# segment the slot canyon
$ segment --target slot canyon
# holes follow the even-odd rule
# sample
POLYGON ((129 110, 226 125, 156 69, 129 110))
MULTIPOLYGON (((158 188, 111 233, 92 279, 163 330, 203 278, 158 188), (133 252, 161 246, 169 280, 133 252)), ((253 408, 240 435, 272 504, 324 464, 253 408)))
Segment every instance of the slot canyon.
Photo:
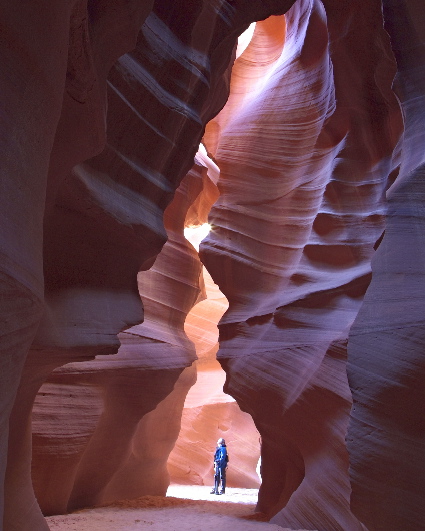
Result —
POLYGON ((145 495, 165 496, 169 484, 211 485, 212 456, 218 436, 232 442, 228 487, 259 488, 256 511, 283 529, 326 531, 421 531, 425 526, 425 13, 419 0, 81 0, 0 2, 0 496, 0 531, 49 531, 46 517, 145 495), (186 239, 188 231, 209 225, 202 242, 186 239), (261 481, 256 472, 261 457, 261 481))

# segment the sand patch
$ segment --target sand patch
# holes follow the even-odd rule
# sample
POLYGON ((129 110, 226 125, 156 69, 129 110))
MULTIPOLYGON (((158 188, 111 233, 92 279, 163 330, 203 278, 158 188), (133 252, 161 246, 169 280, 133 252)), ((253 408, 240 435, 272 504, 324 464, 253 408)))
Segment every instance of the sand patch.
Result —
POLYGON ((132 531, 140 530, 161 531, 259 531, 283 531, 282 527, 261 521, 262 515, 255 515, 255 507, 258 491, 254 489, 227 489, 225 495, 218 496, 209 494, 211 487, 197 486, 174 486, 168 488, 167 497, 155 496, 146 496, 133 500, 124 500, 105 507, 100 507, 79 511, 71 514, 47 517, 48 525, 52 531, 117 531, 121 530, 132 531))

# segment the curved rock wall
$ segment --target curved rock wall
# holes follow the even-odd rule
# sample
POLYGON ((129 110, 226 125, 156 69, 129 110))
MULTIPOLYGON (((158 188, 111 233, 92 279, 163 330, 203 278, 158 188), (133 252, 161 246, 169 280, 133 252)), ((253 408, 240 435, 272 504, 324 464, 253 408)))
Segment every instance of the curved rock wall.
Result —
MULTIPOLYGON (((45 205, 50 204, 62 179, 75 164, 98 153, 103 147, 105 132, 104 122, 106 77, 107 71, 119 56, 132 48, 141 24, 153 5, 151 1, 92 6, 90 18, 85 0, 71 0, 64 2, 0 2, 0 17, 2 24, 0 47, 1 69, 0 82, 2 123, 1 127, 0 250, 0 415, 0 522, 6 505, 4 528, 9 529, 47 529, 44 520, 35 508, 29 474, 30 452, 28 421, 31 406, 14 404, 26 357, 44 312, 44 255, 43 250, 45 205), (13 404, 19 418, 20 432, 28 432, 24 442, 14 434, 14 420, 9 420, 13 404), (6 463, 13 468, 15 455, 19 455, 16 474, 8 474, 4 488, 6 463), (23 508, 15 507, 17 490, 21 499, 30 501, 23 508), (101 44, 110 39, 113 45, 105 48, 101 44)), ((39 375, 35 374, 24 384, 30 394, 35 394, 39 375)), ((46 352, 41 372, 51 365, 50 353, 46 352)))
MULTIPOLYGON (((262 438, 262 483, 258 507, 281 526, 321 530, 400 530, 424 528, 423 418, 422 291, 423 72, 423 10, 420 0, 358 2, 325 0, 169 0, 117 2, 74 0, 60 3, 1 2, 0 77, 1 150, 0 215, 0 518, 6 531, 46 530, 47 526, 35 500, 31 479, 31 416, 34 399, 34 483, 45 512, 55 512, 142 492, 164 492, 169 477, 164 463, 177 435, 184 398, 194 379, 194 350, 183 331, 184 316, 198 298, 200 262, 182 239, 183 222, 192 223, 205 206, 195 193, 205 169, 194 168, 193 183, 178 197, 164 228, 163 214, 184 176, 189 172, 206 123, 205 145, 220 167, 219 198, 211 214, 212 231, 202 250, 203 260, 230 304, 220 323, 220 361, 227 374, 225 388, 253 418, 262 438), (237 36, 255 20, 259 20, 251 43, 236 61, 230 78, 237 36), (143 312, 139 291, 146 300, 146 322, 142 326, 143 312), (135 379, 145 387, 143 395, 135 391, 135 379), (179 275, 167 276, 170 260, 179 275), (118 426, 120 438, 105 436, 118 426), (44 465, 55 459, 54 474, 44 465), (350 391, 346 374, 347 341, 350 391)), ((208 477, 208 466, 195 471, 199 478, 208 477)), ((236 404, 229 402, 222 416, 236 404)))
POLYGON ((423 457, 425 450, 424 395, 424 329, 423 316, 425 311, 423 234, 424 228, 424 131, 422 119, 425 111, 424 45, 425 39, 422 3, 415 1, 396 2, 385 0, 383 4, 386 29, 389 33, 398 69, 394 87, 402 107, 405 130, 397 152, 398 172, 390 181, 391 186, 387 192, 388 206, 385 234, 372 262, 372 280, 360 311, 350 332, 348 348, 348 373, 354 401, 348 436, 353 494, 352 509, 371 530, 386 530, 419 529, 425 527, 425 463, 423 457))
POLYGON ((225 1, 170 2, 166 0, 118 3, 70 1, 59 6, 30 4, 1 5, 3 24, 1 50, 4 67, 1 79, 3 115, 7 117, 3 134, 1 236, 2 323, 1 332, 2 395, 0 480, 3 486, 7 454, 5 529, 47 529, 34 499, 30 479, 30 412, 37 390, 55 367, 117 351, 117 333, 142 321, 142 309, 136 283, 137 271, 149 268, 167 238, 162 223, 163 212, 183 176, 189 171, 206 122, 220 110, 227 98, 229 66, 238 34, 257 17, 266 17, 276 9, 284 12, 292 2, 241 2, 234 6, 225 1), (108 141, 102 155, 86 161, 105 147, 106 75, 108 79, 108 141), (108 75, 110 68, 119 56, 136 46, 134 53, 123 56, 108 75), (21 372, 29 346, 33 348, 26 369, 21 372), (20 397, 14 400, 20 380, 20 397), (8 445, 8 423, 11 431, 8 445))
POLYGON ((183 330, 185 316, 199 298, 201 265, 197 253, 184 237, 183 232, 186 212, 202 192, 206 169, 196 164, 182 182, 164 216, 168 239, 151 269, 138 274, 139 293, 144 303, 144 323, 134 326, 120 334, 121 347, 115 356, 98 355, 93 362, 70 363, 54 371, 38 394, 33 416, 35 420, 32 469, 37 497, 44 514, 54 514, 118 499, 136 497, 146 493, 164 495, 169 482, 166 467, 167 458, 179 431, 182 405, 188 389, 193 382, 196 373, 192 368, 179 378, 184 367, 190 367, 195 358, 195 349, 183 330), (68 411, 67 430, 62 434, 63 402, 81 401, 81 395, 86 397, 85 407, 68 411), (43 423, 46 409, 56 422, 43 423), (86 408, 93 401, 93 411, 87 420, 86 408), (171 392, 173 396, 162 403, 171 392), (63 483, 64 474, 68 481, 63 483))
POLYGON ((283 19, 273 18, 257 24, 253 40, 234 66, 229 106, 207 127, 207 148, 214 152, 221 174, 218 186, 221 194, 210 216, 212 231, 201 247, 201 258, 228 299, 230 307, 220 322, 220 348, 218 357, 227 374, 225 390, 235 397, 243 410, 251 414, 262 437, 262 484, 257 508, 273 516, 272 521, 285 527, 327 530, 358 530, 364 527, 350 511, 350 488, 345 440, 351 402, 346 374, 347 336, 370 280, 370 263, 374 245, 384 229, 384 194, 388 175, 393 169, 392 154, 401 133, 399 106, 390 88, 395 69, 378 1, 362 7, 347 3, 342 11, 330 2, 298 1, 283 19))

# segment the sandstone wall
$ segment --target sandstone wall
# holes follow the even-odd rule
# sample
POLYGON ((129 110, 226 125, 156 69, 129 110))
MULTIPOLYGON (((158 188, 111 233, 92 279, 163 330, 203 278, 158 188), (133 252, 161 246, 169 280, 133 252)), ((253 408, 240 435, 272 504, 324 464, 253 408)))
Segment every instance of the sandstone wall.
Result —
POLYGON ((384 196, 388 176, 397 165, 392 156, 402 130, 400 111, 391 87, 395 66, 378 1, 365 5, 346 3, 343 8, 308 0, 297 2, 285 16, 258 23, 250 45, 234 66, 229 104, 207 128, 207 147, 213 151, 221 171, 219 183, 220 197, 210 214, 211 233, 201 246, 201 258, 229 301, 229 309, 220 321, 220 349, 217 356, 228 375, 224 389, 235 397, 243 410, 251 414, 261 435, 263 480, 257 508, 273 516, 272 521, 284 527, 341 531, 363 529, 363 525, 350 510, 349 460, 345 440, 352 398, 346 376, 347 337, 371 278, 370 262, 374 245, 384 229, 384 196))
POLYGON ((57 5, 53 3, 1 3, 0 13, 3 24, 1 48, 2 65, 2 115, 6 116, 2 137, 1 279, 2 285, 1 332, 1 454, 0 477, 2 487, 7 461, 6 495, 1 490, 1 516, 5 502, 4 528, 9 529, 47 529, 34 498, 30 480, 30 412, 37 390, 53 369, 67 363, 91 359, 96 355, 117 352, 117 333, 142 321, 142 309, 136 283, 137 272, 149 268, 166 240, 161 217, 182 177, 189 171, 206 122, 219 111, 227 99, 228 69, 238 34, 257 16, 266 17, 278 8, 283 13, 292 2, 242 2, 235 7, 225 2, 132 1, 123 3, 71 1, 57 5), (109 131, 105 150, 98 157, 87 160, 105 147, 105 124, 109 131), (136 46, 134 53, 124 56, 109 72, 116 59, 136 46), (108 115, 106 124, 106 75, 108 79, 108 115), (30 345, 33 349, 25 370, 23 366, 30 345), (20 383, 19 399, 14 399, 20 383))
MULTIPOLYGON (((47 529, 41 514, 31 509, 34 505, 29 474, 30 452, 28 430, 29 405, 16 405, 15 399, 27 353, 31 345, 44 311, 44 255, 43 250, 45 205, 49 204, 63 176, 77 163, 96 154, 103 148, 105 133, 104 123, 106 74, 117 58, 134 46, 139 28, 154 2, 92 6, 92 18, 89 22, 86 1, 71 1, 62 2, 1 2, 0 13, 2 24, 0 48, 1 64, 1 141, 0 276, 1 280, 0 329, 0 425, 0 522, 6 505, 5 528, 18 529, 47 529), (8 446, 15 452, 15 440, 23 447, 16 474, 8 475, 5 486, 6 462, 9 466, 15 458, 8 453, 8 446), (13 424, 9 419, 13 406, 20 419, 20 430, 27 433, 26 442, 21 444, 21 437, 15 438, 13 424), (16 492, 29 502, 21 516, 18 511, 10 522, 9 515, 14 505, 16 492), (114 44, 105 48, 102 43, 110 39, 114 44), (12 432, 8 442, 9 428, 12 432)), ((30 395, 36 393, 38 375, 34 374, 25 384, 30 395)), ((46 352, 41 373, 51 364, 50 353, 46 352)))
POLYGON ((195 348, 183 331, 185 317, 200 295, 201 264, 196 251, 183 236, 185 213, 202 192, 206 169, 196 164, 182 182, 164 216, 168 240, 151 269, 138 274, 139 293, 144 303, 144 322, 120 333, 121 347, 115 356, 97 355, 93 362, 71 363, 55 370, 40 389, 33 412, 34 432, 32 474, 34 478, 36 495, 44 514, 56 514, 117 499, 136 497, 146 493, 164 495, 169 482, 166 467, 167 457, 179 432, 181 411, 187 391, 196 378, 196 371, 190 367, 195 358, 195 348), (84 407, 77 407, 82 396, 86 396, 84 407), (66 430, 62 431, 65 410, 67 415, 66 430), (50 422, 44 422, 48 410, 50 422), (92 412, 87 419, 87 409, 92 412))
POLYGON ((385 233, 372 262, 372 280, 360 311, 350 332, 348 374, 354 402, 348 436, 353 494, 352 509, 371 530, 421 529, 425 524, 425 509, 422 502, 425 496, 424 443, 424 325, 423 320, 425 299, 423 276, 425 257, 423 251, 424 203, 424 130, 423 126, 424 106, 424 29, 422 3, 415 1, 383 1, 385 26, 389 34, 397 65, 394 89, 401 103, 404 123, 404 133, 396 152, 398 165, 397 172, 389 181, 388 204, 385 233))
MULTIPOLYGON (((182 239, 182 227, 210 208, 196 198, 200 180, 192 173, 194 184, 183 183, 169 218, 163 216, 184 176, 189 173, 201 138, 220 169, 219 198, 210 215, 212 231, 202 247, 201 258, 230 304, 221 320, 219 360, 226 373, 225 389, 252 418, 262 438, 262 482, 258 507, 281 526, 322 530, 416 530, 425 526, 423 453, 422 212, 423 153, 422 138, 424 14, 420 0, 347 1, 319 0, 164 0, 33 2, 0 2, 0 114, 2 118, 0 143, 0 518, 6 531, 47 530, 31 481, 31 419, 34 400, 34 485, 44 512, 56 512, 143 492, 164 492, 169 480, 165 462, 177 436, 185 395, 194 380, 194 348, 183 331, 184 318, 198 298, 201 265, 195 252, 182 239), (255 20, 259 20, 252 41, 236 61, 236 38, 255 20)), ((191 409, 186 431, 215 417, 204 404, 191 409)), ((241 431, 235 402, 224 402, 220 416, 241 431)), ((207 448, 192 475, 202 481, 208 477, 207 448)))

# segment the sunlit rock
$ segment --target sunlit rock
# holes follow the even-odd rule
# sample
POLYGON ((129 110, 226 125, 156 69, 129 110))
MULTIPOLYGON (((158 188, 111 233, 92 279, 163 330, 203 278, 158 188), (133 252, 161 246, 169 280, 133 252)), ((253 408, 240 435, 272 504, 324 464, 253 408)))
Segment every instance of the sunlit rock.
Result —
POLYGON ((208 126, 205 139, 207 149, 213 153, 221 172, 218 185, 221 194, 210 215, 211 232, 201 246, 201 258, 229 302, 229 309, 220 321, 220 349, 217 356, 227 374, 225 390, 236 398, 242 409, 252 415, 262 437, 262 479, 258 507, 282 527, 347 531, 364 529, 362 524, 350 510, 349 460, 345 440, 352 398, 346 376, 347 336, 370 280, 370 263, 374 245, 383 231, 385 208, 383 199, 388 175, 393 170, 392 154, 401 131, 399 107, 390 87, 395 68, 378 4, 351 8, 351 16, 329 4, 307 0, 297 2, 285 16, 257 23, 252 42, 234 65, 229 102, 221 114, 208 126), (365 122, 359 116, 374 116, 365 122))

